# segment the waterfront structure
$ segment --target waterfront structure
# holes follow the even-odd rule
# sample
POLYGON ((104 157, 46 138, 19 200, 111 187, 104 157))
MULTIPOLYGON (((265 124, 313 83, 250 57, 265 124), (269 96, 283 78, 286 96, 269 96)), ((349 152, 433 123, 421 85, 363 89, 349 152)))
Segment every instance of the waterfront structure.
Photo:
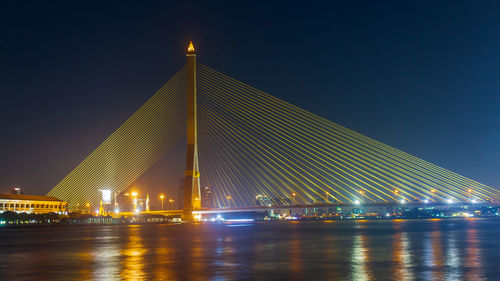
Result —
POLYGON ((54 197, 46 196, 33 195, 13 194, 0 194, 0 212, 11 211, 21 213, 23 212, 28 213, 40 214, 47 213, 57 213, 62 214, 67 212, 67 203, 54 197))

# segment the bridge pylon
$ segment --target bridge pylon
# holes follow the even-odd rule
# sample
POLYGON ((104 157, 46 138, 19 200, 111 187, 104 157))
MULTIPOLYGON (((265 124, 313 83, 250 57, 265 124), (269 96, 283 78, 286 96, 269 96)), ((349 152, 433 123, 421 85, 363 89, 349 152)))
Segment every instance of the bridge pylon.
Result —
POLYGON ((190 41, 186 56, 187 60, 186 69, 186 85, 187 107, 187 143, 186 164, 184 184, 184 195, 183 218, 184 221, 193 221, 194 219, 192 214, 193 210, 197 210, 201 208, 199 173, 198 151, 197 142, 197 111, 196 88, 196 56, 194 47, 191 41, 190 41))

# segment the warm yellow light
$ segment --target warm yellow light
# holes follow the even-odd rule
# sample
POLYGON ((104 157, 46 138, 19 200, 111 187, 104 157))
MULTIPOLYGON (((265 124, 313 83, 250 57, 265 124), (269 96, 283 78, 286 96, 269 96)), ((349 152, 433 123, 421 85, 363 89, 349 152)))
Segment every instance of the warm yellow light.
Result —
POLYGON ((434 193, 437 191, 434 189, 432 189, 431 192, 434 193))
POLYGON ((292 193, 292 196, 296 196, 296 193, 292 193))
POLYGON ((189 44, 188 49, 188 53, 190 54, 194 54, 195 52, 195 51, 192 41, 190 41, 189 44))
POLYGON ((469 189, 468 192, 471 193, 472 191, 472 189, 469 189))
POLYGON ((164 195, 160 195, 160 198, 163 199, 164 199, 164 195))
POLYGON ((226 196, 226 199, 231 199, 231 196, 226 196))
POLYGON ((88 207, 91 205, 88 203, 85 205, 88 207))
POLYGON ((136 192, 132 192, 131 195, 133 197, 135 197, 139 194, 136 192))

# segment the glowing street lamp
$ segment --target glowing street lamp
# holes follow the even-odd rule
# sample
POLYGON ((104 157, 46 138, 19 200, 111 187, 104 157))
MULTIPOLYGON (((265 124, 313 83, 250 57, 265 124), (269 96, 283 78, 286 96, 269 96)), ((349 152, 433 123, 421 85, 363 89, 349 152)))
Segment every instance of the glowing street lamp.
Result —
POLYGON ((398 196, 399 198, 399 190, 395 189, 397 190, 394 190, 395 198, 396 196, 396 201, 399 201, 398 196))
POLYGON ((363 198, 365 194, 365 191, 361 190, 357 191, 361 194, 361 198, 363 198))
POLYGON ((292 193, 293 199, 293 205, 296 205, 296 193, 294 192, 292 193))
POLYGON ((169 199, 170 207, 172 209, 174 209, 174 199, 169 199))
POLYGON ((431 190, 432 196, 433 201, 436 201, 435 195, 436 191, 436 189, 433 189, 431 190))
POLYGON ((231 196, 226 196, 226 198, 228 201, 228 206, 231 207, 231 196))
POLYGON ((161 209, 163 212, 164 208, 164 203, 163 205, 164 199, 164 195, 162 194, 160 195, 161 203, 161 209))

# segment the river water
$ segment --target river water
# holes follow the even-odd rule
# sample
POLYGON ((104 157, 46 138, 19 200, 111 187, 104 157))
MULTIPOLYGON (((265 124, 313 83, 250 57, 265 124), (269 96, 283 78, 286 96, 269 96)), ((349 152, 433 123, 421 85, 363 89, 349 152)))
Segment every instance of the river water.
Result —
POLYGON ((236 224, 131 225, 110 225, 62 226, 19 228, 0 228, 0 280, 239 280, 500 280, 500 220, 474 219, 458 220, 356 221, 318 222, 291 222, 236 224))

